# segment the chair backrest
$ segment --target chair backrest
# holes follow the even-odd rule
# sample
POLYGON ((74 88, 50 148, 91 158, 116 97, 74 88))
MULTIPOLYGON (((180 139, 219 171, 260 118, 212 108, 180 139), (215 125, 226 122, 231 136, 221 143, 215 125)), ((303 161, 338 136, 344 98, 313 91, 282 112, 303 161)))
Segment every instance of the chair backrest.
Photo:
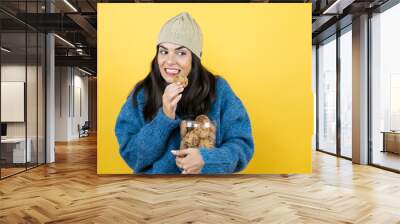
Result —
POLYGON ((89 121, 85 121, 84 126, 83 124, 82 129, 89 129, 90 127, 89 123, 90 125, 89 121))

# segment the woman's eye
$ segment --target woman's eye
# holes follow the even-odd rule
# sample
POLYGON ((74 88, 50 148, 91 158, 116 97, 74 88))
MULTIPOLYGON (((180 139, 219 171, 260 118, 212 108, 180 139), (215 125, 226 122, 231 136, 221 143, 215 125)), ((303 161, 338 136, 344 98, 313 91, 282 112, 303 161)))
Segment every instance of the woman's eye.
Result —
POLYGON ((182 56, 186 55, 186 52, 178 52, 177 54, 180 56, 182 56))
POLYGON ((168 52, 164 50, 161 50, 159 51, 161 55, 162 53, 163 55, 168 54, 168 52))

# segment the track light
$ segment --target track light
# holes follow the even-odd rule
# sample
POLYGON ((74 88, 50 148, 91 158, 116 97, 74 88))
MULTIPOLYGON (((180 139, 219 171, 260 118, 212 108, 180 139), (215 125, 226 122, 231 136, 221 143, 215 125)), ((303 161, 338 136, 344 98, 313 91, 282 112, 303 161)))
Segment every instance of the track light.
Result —
POLYGON ((74 12, 78 12, 78 10, 69 2, 67 1, 69 0, 64 0, 64 1, 74 12))
POLYGON ((75 45, 74 45, 65 39, 60 36, 56 34, 53 35, 65 43, 73 48, 75 48, 75 45))
POLYGON ((94 75, 93 74, 85 70, 78 67, 77 66, 78 70, 79 70, 84 73, 90 76, 94 75))
POLYGON ((322 14, 342 14, 344 9, 354 2, 356 0, 336 0, 335 2, 326 9, 324 11, 322 14))
POLYGON ((7 53, 10 53, 12 51, 4 47, 1 47, 1 51, 3 51, 7 53))

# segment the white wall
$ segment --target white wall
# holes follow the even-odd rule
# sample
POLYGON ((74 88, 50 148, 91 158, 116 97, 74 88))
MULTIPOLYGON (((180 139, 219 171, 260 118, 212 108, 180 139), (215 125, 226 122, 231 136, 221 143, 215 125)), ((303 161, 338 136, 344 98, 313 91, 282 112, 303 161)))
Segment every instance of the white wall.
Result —
MULTIPOLYGON (((25 78, 26 74, 26 68, 30 85, 36 85, 36 81, 32 82, 31 74, 36 76, 36 66, 29 66, 25 67, 25 65, 13 64, 6 64, 1 66, 1 81, 11 81, 26 82, 25 78)), ((7 122, 7 137, 25 137, 25 122, 7 122)), ((30 128, 36 130, 36 113, 35 114, 30 111, 28 111, 27 117, 29 122, 28 127, 28 137, 30 137, 29 134, 33 132, 30 128), (34 120, 35 124, 30 124, 34 120)), ((28 97, 27 102, 28 104, 36 99, 36 88, 32 89, 33 88, 28 88, 27 97, 28 97)), ((34 105, 27 105, 36 108, 36 100, 34 105)), ((8 108, 1 108, 2 110, 6 110, 8 108)), ((35 134, 36 136, 36 131, 35 134)))
POLYGON ((65 67, 56 67, 55 70, 55 141, 68 141, 68 128, 69 110, 68 112, 69 106, 69 101, 68 103, 69 98, 68 94, 70 81, 69 68, 65 67))
MULTIPOLYGON (((10 64, 6 65, 2 65, 1 68, 1 81, 17 81, 26 82, 25 77, 26 73, 25 69, 25 64, 23 65, 13 64, 10 64)), ((11 123, 7 123, 7 136, 10 137, 25 137, 25 123, 23 122, 9 122, 11 123)), ((30 74, 30 72, 29 71, 33 69, 32 66, 28 66, 28 74, 30 74)), ((6 110, 6 108, 1 108, 1 110, 6 110)))
MULTIPOLYGON (((23 65, 14 64, 10 64, 8 65, 2 65, 1 68, 1 75, 2 81, 25 81, 25 64, 23 65)), ((28 70, 33 68, 30 66, 28 66, 28 70)))
POLYGON ((83 125, 88 119, 88 78, 81 72, 75 68, 69 67, 56 67, 56 75, 55 112, 56 128, 55 139, 57 141, 67 141, 79 138, 78 128, 78 124, 83 125))
POLYGON ((88 121, 88 77, 86 76, 84 77, 80 75, 83 74, 78 71, 78 70, 74 70, 75 75, 74 76, 74 102, 74 109, 75 113, 73 113, 74 117, 74 119, 72 119, 72 134, 74 137, 78 137, 78 130, 77 128, 78 124, 83 125, 85 121, 88 121), (79 72, 77 76, 77 71, 79 72))

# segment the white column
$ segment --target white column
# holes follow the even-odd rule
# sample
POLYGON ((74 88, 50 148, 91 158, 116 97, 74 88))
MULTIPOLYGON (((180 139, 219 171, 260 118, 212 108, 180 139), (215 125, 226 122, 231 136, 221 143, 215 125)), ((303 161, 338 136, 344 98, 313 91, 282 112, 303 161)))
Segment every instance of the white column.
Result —
MULTIPOLYGON (((55 47, 54 34, 50 33, 46 35, 46 97, 46 105, 47 103, 46 110, 46 163, 50 163, 55 162, 55 147, 54 143, 55 129, 55 47)), ((47 12, 54 12, 54 6, 49 0, 46 5, 47 9, 47 12)))
POLYGON ((353 74, 352 85, 352 93, 353 97, 352 102, 352 159, 354 163, 361 164, 368 164, 368 15, 364 14, 357 18, 353 19, 352 30, 352 48, 353 52, 352 59, 353 64, 352 69, 353 74))
POLYGON ((47 56, 46 79, 47 91, 46 93, 47 101, 46 116, 47 114, 46 121, 47 122, 46 129, 46 141, 47 145, 46 152, 46 163, 50 163, 55 161, 55 148, 54 144, 55 128, 55 73, 54 71, 55 63, 54 46, 55 48, 54 39, 54 34, 47 34, 46 39, 46 58, 47 56))

